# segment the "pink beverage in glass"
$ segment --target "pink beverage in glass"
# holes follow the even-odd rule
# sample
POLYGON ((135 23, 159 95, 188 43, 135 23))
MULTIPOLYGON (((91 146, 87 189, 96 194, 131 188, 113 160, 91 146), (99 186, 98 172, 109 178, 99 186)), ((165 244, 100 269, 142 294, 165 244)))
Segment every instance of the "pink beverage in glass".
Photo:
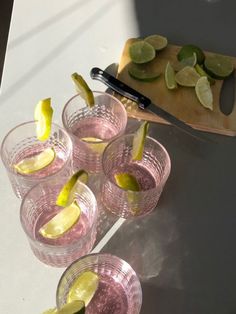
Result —
POLYGON ((21 222, 23 228, 28 238, 32 251, 39 260, 49 265, 59 267, 63 267, 67 266, 76 259, 85 254, 89 253, 92 248, 96 238, 97 206, 95 196, 87 186, 80 182, 76 182, 76 191, 75 198, 81 210, 80 218, 74 226, 62 235, 56 239, 49 239, 44 237, 39 233, 39 229, 53 217, 63 208, 56 205, 56 199, 62 187, 67 180, 66 178, 57 177, 39 184, 35 186, 27 193, 22 202, 20 214, 21 222))
POLYGON ((1 150, 1 157, 4 164, 13 189, 17 197, 22 198, 36 184, 54 176, 60 175, 62 176, 72 174, 72 142, 66 131, 62 128, 55 124, 52 123, 51 134, 48 140, 44 141, 39 141, 36 136, 36 122, 26 122, 14 128, 7 134, 2 143, 1 150), (38 154, 48 148, 53 148, 56 154, 56 156, 52 163, 39 171, 29 174, 21 175, 14 167, 14 165, 26 158, 28 158, 38 154))
POLYGON ((156 206, 170 172, 171 164, 169 156, 164 147, 157 141, 150 137, 146 137, 142 161, 132 161, 132 147, 134 134, 128 134, 130 135, 125 135, 111 142, 104 151, 103 160, 104 181, 102 185, 102 201, 107 209, 108 209, 117 216, 127 218, 145 215, 152 211, 156 206), (136 192, 122 189, 116 184, 114 174, 127 173, 134 176, 138 182, 140 191, 136 192))
POLYGON ((124 132, 127 122, 127 116, 126 111, 122 103, 116 98, 108 93, 98 92, 93 92, 95 99, 95 105, 92 109, 87 107, 84 100, 79 94, 71 98, 67 103, 64 108, 62 116, 63 124, 65 128, 71 136, 74 145, 73 148, 73 161, 75 170, 81 168, 93 173, 99 173, 102 169, 102 156, 104 149, 110 141, 124 132))
POLYGON ((57 289, 57 307, 60 308, 66 303, 67 297, 71 287, 76 279, 85 271, 92 271, 98 274, 99 278, 99 285, 92 299, 86 308, 86 314, 137 314, 140 312, 142 301, 142 292, 140 282, 135 272, 128 263, 118 257, 108 254, 92 254, 83 257, 76 261, 66 269, 59 282, 57 289))

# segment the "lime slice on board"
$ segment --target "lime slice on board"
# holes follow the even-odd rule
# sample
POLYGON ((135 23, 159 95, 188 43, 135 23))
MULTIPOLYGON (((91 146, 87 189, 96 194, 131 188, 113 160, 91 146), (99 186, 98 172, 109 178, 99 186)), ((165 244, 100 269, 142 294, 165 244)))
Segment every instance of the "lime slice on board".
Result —
POLYGON ((175 74, 175 79, 178 84, 182 86, 190 87, 194 87, 195 86, 197 82, 200 77, 200 76, 193 67, 187 66, 175 74))
POLYGON ((51 100, 52 99, 48 98, 38 102, 35 108, 34 114, 34 118, 36 122, 36 133, 38 140, 43 141, 47 140, 49 138, 51 131, 51 126, 52 120, 53 110, 51 106, 51 100))
POLYGON ((198 47, 194 45, 184 45, 179 51, 177 55, 177 59, 180 61, 184 59, 186 59, 193 56, 193 53, 196 53, 197 58, 197 62, 198 64, 202 64, 204 62, 205 56, 203 51, 198 47))
POLYGON ((131 77, 137 80, 139 80, 145 82, 150 82, 155 80, 161 76, 160 72, 158 72, 154 71, 150 66, 149 68, 149 64, 140 64, 130 63, 128 68, 128 72, 131 77))
POLYGON ((73 201, 69 206, 64 208, 57 214, 44 225, 39 229, 39 232, 43 237, 51 239, 55 239, 59 237, 72 228, 78 220, 80 216, 81 212, 81 210, 77 202, 73 201))
POLYGON ((165 82, 168 89, 173 90, 171 89, 175 89, 177 88, 177 84, 175 78, 175 72, 173 68, 170 63, 171 62, 168 62, 165 69, 165 82))
POLYGON ((149 126, 149 124, 146 120, 145 123, 144 121, 136 132, 133 139, 132 154, 132 160, 135 161, 142 160, 143 153, 144 149, 145 139, 146 138, 149 126))
POLYGON ((91 108, 94 106, 95 102, 93 93, 82 76, 77 73, 73 73, 71 76, 72 79, 75 85, 77 91, 85 101, 88 107, 91 108))
POLYGON ((189 57, 185 58, 180 61, 182 65, 183 64, 185 66, 190 66, 194 67, 197 63, 197 55, 194 51, 193 54, 193 55, 189 57))
POLYGON ((143 40, 139 40, 130 45, 129 49, 129 53, 131 60, 135 63, 139 64, 146 63, 154 59, 156 55, 156 53, 154 47, 147 42, 143 40))
POLYGON ((125 190, 136 191, 140 191, 140 187, 138 182, 136 178, 132 175, 128 173, 118 173, 114 175, 114 178, 117 185, 121 188, 125 190))
POLYGON ((234 68, 234 66, 230 58, 226 56, 214 54, 214 55, 207 56, 204 62, 204 67, 208 74, 217 79, 223 79, 227 77, 233 72, 234 68))
POLYGON ((40 170, 41 170, 51 164, 55 158, 56 154, 54 149, 52 148, 48 148, 38 154, 28 158, 26 158, 22 160, 18 163, 14 165, 14 167, 18 173, 23 174, 31 174, 40 170))
POLYGON ((57 198, 56 203, 58 206, 62 206, 64 207, 71 203, 72 200, 73 202, 73 196, 74 192, 73 189, 77 181, 80 180, 82 183, 87 184, 88 180, 88 173, 84 170, 80 170, 73 174, 72 176, 64 185, 61 190, 57 198))
POLYGON ((85 271, 75 280, 70 289, 67 298, 67 303, 69 303, 75 300, 83 300, 85 304, 85 306, 87 306, 93 297, 98 287, 99 283, 99 276, 97 273, 90 271, 85 271))
POLYGON ((197 82, 195 88, 196 94, 198 99, 203 106, 208 109, 213 110, 213 95, 211 89, 210 84, 206 76, 202 76, 197 82))
POLYGON ((156 51, 159 51, 163 49, 167 46, 168 42, 167 38, 160 35, 158 35, 154 34, 156 35, 151 35, 145 38, 144 40, 153 46, 156 51))
POLYGON ((84 137, 86 138, 81 138, 81 140, 87 143, 90 148, 90 149, 99 154, 102 154, 108 143, 102 143, 103 140, 99 139, 100 138, 90 137, 84 137))

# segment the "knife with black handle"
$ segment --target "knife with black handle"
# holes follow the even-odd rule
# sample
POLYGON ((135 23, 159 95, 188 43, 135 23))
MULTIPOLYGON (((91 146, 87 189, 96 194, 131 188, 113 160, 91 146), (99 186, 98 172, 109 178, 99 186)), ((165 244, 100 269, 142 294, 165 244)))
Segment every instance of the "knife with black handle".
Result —
POLYGON ((204 141, 211 141, 210 139, 204 136, 201 132, 194 129, 190 126, 156 105, 152 103, 150 99, 140 93, 124 83, 117 79, 113 76, 102 70, 100 68, 94 67, 90 73, 91 79, 95 79, 100 81, 116 92, 127 98, 128 98, 134 101, 138 104, 139 108, 143 110, 146 109, 156 114, 168 122, 172 124, 186 133, 189 134, 197 139, 204 141))

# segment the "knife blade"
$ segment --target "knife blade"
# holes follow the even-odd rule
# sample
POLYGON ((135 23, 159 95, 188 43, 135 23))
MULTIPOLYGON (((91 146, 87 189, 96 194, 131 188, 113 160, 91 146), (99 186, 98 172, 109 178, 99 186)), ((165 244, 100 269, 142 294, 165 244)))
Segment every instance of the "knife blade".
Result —
POLYGON ((235 101, 235 95, 236 91, 235 86, 235 71, 233 71, 233 72, 228 78, 224 79, 220 93, 220 109, 223 114, 227 116, 230 115, 233 110, 235 101))
POLYGON ((113 90, 121 95, 134 101, 138 104, 139 108, 143 110, 146 109, 156 114, 179 129, 192 136, 199 140, 206 141, 211 141, 210 139, 204 136, 201 132, 194 129, 190 126, 156 105, 152 103, 150 99, 119 80, 118 79, 97 67, 93 67, 90 72, 91 79, 95 79, 100 81, 113 90))

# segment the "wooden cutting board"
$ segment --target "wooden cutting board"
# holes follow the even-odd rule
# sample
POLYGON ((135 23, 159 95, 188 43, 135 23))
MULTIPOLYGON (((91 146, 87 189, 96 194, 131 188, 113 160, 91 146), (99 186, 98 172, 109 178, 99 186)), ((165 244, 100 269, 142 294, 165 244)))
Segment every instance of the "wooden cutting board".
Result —
MULTIPOLYGON (((122 81, 151 99, 154 104, 156 104, 170 113, 197 129, 210 132, 233 136, 236 136, 236 108, 235 104, 231 114, 227 116, 220 112, 219 104, 220 93, 223 81, 217 80, 215 84, 211 86, 212 88, 214 102, 212 111, 203 107, 199 102, 196 96, 194 88, 188 87, 180 87, 175 90, 168 90, 165 84, 164 75, 165 67, 168 61, 172 62, 176 62, 176 56, 180 48, 179 46, 169 45, 162 51, 158 55, 155 60, 153 65, 157 72, 161 72, 162 73, 160 78, 152 82, 140 82, 130 77, 128 73, 127 67, 131 61, 129 55, 129 47, 135 39, 129 39, 126 43, 122 54, 118 69, 118 73, 117 77, 122 81)), ((126 107, 129 117, 156 122, 167 123, 164 120, 149 112, 138 109, 137 104, 120 96, 119 97, 126 107)), ((236 69, 236 58, 231 57, 235 67, 236 69)), ((212 53, 208 52, 205 52, 206 55, 212 53)))

